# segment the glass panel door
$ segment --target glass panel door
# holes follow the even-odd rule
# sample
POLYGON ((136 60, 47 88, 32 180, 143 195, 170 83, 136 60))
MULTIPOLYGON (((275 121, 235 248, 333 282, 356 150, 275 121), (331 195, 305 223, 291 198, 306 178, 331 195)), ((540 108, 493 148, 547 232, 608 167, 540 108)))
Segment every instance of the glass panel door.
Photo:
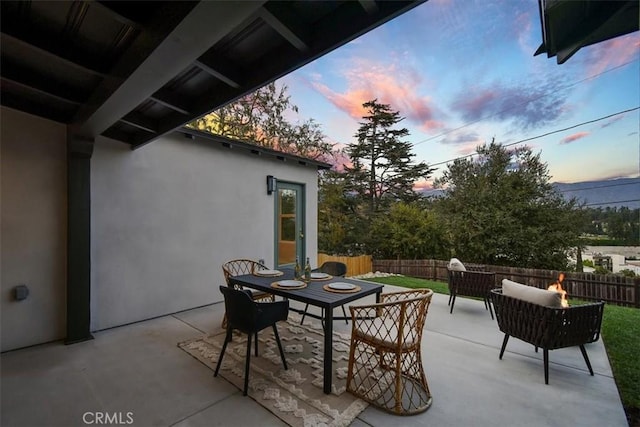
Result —
POLYGON ((285 266, 294 266, 297 256, 302 265, 304 261, 304 194, 302 185, 277 181, 276 214, 276 264, 278 267, 285 266))

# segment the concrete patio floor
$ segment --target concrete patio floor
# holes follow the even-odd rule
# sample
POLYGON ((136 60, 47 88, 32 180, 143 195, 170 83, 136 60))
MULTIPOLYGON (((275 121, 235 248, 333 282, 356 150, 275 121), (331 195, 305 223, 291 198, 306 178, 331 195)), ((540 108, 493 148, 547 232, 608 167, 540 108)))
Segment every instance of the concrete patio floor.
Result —
MULTIPOLYGON (((5 353, 1 357, 1 426, 11 427, 100 425, 94 413, 120 414, 118 420, 122 425, 145 426, 284 426, 280 420, 222 378, 214 378, 212 371, 177 347, 177 342, 220 331, 223 303, 208 306, 95 333, 93 340, 68 346, 53 343, 5 353)), ((393 416, 370 406, 354 421, 353 426, 566 426, 623 427, 628 426, 602 340, 586 346, 596 376, 590 376, 578 348, 550 351, 549 385, 544 384, 542 352, 535 353, 532 346, 511 338, 502 361, 498 356, 503 337, 481 301, 457 298, 454 314, 449 314, 446 295, 435 294, 427 317, 423 346, 423 362, 433 397, 433 406, 423 414, 406 417, 393 416)), ((335 320, 335 330, 349 331, 350 325, 335 320)), ((391 286, 385 286, 385 292, 396 290, 391 286)))

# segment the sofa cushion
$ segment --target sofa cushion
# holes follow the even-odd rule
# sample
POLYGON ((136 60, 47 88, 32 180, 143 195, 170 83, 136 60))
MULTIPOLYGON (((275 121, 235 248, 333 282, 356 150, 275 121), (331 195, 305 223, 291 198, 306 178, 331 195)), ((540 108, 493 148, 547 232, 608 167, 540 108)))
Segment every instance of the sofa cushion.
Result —
POLYGON ((562 297, 560 293, 555 291, 550 291, 529 286, 512 281, 507 279, 503 279, 502 284, 502 289, 503 295, 519 299, 539 305, 551 307, 561 307, 561 303, 562 297))
POLYGON ((448 265, 448 269, 454 271, 466 271, 465 267, 460 260, 456 258, 452 258, 449 263, 448 265))

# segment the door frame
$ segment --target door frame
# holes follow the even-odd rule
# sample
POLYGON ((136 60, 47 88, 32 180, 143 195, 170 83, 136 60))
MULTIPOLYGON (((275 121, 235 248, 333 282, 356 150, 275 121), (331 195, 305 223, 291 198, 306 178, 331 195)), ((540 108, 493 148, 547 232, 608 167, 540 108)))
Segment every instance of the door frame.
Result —
POLYGON ((297 192, 295 208, 296 228, 296 244, 295 255, 303 267, 306 257, 306 185, 301 183, 277 180, 276 185, 274 201, 274 268, 294 266, 295 260, 291 263, 280 264, 279 255, 280 221, 280 190, 293 190, 297 192))

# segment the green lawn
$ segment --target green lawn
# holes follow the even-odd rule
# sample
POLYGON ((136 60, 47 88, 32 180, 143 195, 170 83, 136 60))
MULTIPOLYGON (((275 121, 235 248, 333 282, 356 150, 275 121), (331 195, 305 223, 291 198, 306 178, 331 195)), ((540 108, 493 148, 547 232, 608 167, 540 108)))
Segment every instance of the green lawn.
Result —
POLYGON ((612 305, 608 303, 605 307, 601 332, 615 379, 631 426, 640 426, 640 365, 637 361, 640 356, 640 309, 612 305))
POLYGON ((403 287, 410 288, 427 288, 431 289, 436 293, 448 294, 448 288, 447 283, 435 281, 431 281, 422 279, 404 276, 388 276, 390 277, 372 278, 365 280, 381 283, 403 287))
MULTIPOLYGON (((640 356, 640 309, 616 306, 608 303, 605 307, 601 332, 613 373, 630 425, 635 426, 640 425, 640 364, 636 362, 640 356)), ((429 288, 437 293, 448 294, 447 283, 402 276, 391 276, 383 278, 366 279, 375 282, 410 288, 429 288)), ((576 301, 569 301, 574 304, 580 303, 576 301)))

